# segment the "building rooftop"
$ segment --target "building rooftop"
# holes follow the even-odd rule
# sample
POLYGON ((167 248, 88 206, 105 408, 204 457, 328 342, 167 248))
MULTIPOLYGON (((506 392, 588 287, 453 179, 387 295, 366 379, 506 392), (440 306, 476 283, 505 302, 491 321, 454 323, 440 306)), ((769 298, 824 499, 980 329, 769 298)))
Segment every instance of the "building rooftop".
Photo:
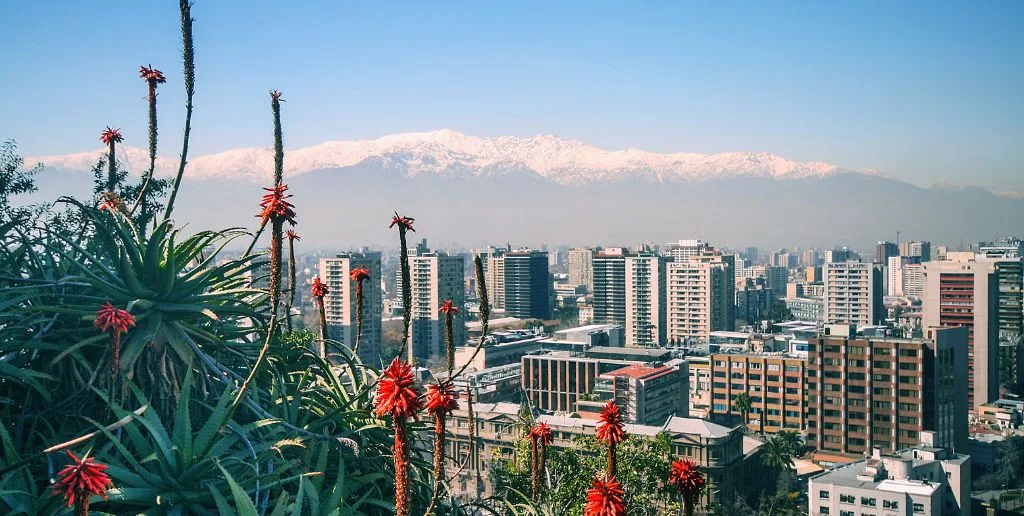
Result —
POLYGON ((944 458, 920 458, 917 452, 924 452, 932 456, 939 457, 946 453, 942 448, 918 447, 898 451, 894 453, 881 455, 877 458, 868 458, 837 466, 811 478, 817 483, 830 484, 856 488, 869 489, 918 495, 930 495, 942 487, 941 483, 909 478, 888 478, 880 474, 884 469, 884 460, 911 461, 911 476, 918 467, 937 462, 952 462, 962 464, 969 459, 969 455, 949 454, 944 458))
POLYGON ((661 429, 672 432, 697 435, 704 437, 717 438, 726 437, 734 429, 702 419, 678 417, 672 416, 661 429))
POLYGON ((615 324, 593 324, 555 331, 554 335, 558 336, 580 332, 594 332, 611 330, 622 326, 615 324))
POLYGON ((586 350, 587 355, 591 354, 600 355, 604 354, 621 355, 627 355, 638 359, 643 358, 647 358, 653 360, 658 359, 668 354, 667 350, 660 348, 643 348, 595 346, 586 350))
POLYGON ((633 378, 642 379, 661 375, 674 369, 665 365, 659 366, 651 366, 643 364, 633 364, 628 366, 602 374, 601 377, 619 377, 623 376, 633 378))

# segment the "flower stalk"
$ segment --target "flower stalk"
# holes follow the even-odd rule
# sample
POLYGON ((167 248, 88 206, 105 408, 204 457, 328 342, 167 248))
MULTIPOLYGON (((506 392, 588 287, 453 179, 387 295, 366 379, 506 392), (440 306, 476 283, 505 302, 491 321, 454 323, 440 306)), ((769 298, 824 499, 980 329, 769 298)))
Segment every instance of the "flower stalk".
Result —
POLYGON ((445 300, 439 310, 445 317, 445 327, 446 331, 445 336, 448 374, 450 378, 454 369, 454 363, 455 349, 453 331, 453 316, 459 313, 459 309, 455 306, 451 300, 445 300))
POLYGON ((286 321, 287 329, 290 333, 293 329, 292 324, 292 309, 294 305, 296 289, 296 278, 295 249, 294 242, 302 239, 293 229, 289 229, 286 233, 289 246, 289 294, 286 306, 286 321))
POLYGON ((173 183, 163 215, 164 220, 169 218, 173 210, 173 205, 183 177, 187 160, 195 84, 194 48, 193 44, 192 25, 194 21, 191 16, 191 6, 192 0, 179 0, 179 7, 181 15, 181 28, 183 44, 183 66, 186 100, 186 111, 183 140, 178 170, 173 183))
POLYGON ((325 342, 327 338, 327 327, 324 302, 324 298, 329 292, 328 288, 325 283, 321 280, 319 276, 315 276, 312 281, 311 294, 317 306, 319 318, 319 333, 321 350, 320 353, 322 357, 325 346, 325 342))
POLYGON ((599 440, 608 446, 608 463, 606 473, 607 478, 614 478, 617 464, 616 461, 616 448, 618 444, 624 441, 626 436, 623 422, 619 408, 614 401, 609 401, 602 410, 599 417, 599 421, 596 428, 596 435, 599 440))
POLYGON ((668 479, 668 484, 674 487, 681 498, 684 516, 692 516, 700 496, 706 488, 706 479, 701 473, 696 462, 689 460, 677 460, 672 463, 668 479))
POLYGON ((395 474, 395 512, 397 516, 408 516, 410 512, 409 473, 409 447, 408 420, 417 418, 421 403, 417 385, 410 364, 399 361, 397 356, 383 372, 378 384, 374 413, 378 417, 391 416, 395 431, 395 441, 393 447, 395 474))
POLYGON ((166 83, 166 79, 160 70, 154 68, 150 66, 140 66, 140 77, 146 81, 148 88, 148 118, 149 125, 148 129, 149 157, 149 168, 144 177, 141 188, 133 206, 132 210, 141 209, 141 220, 147 220, 146 195, 155 172, 155 162, 157 154, 157 140, 158 136, 157 123, 157 88, 159 84, 166 83))
POLYGON ((396 210, 389 227, 397 227, 399 232, 400 254, 400 273, 402 281, 403 325, 403 344, 407 350, 409 363, 414 363, 416 357, 410 341, 412 299, 410 277, 407 242, 407 231, 416 231, 413 227, 414 218, 402 216, 396 210))
POLYGON ((355 345, 352 349, 353 355, 358 355, 361 343, 361 339, 363 324, 363 282, 369 278, 369 270, 363 267, 350 270, 350 279, 355 282, 356 320, 356 326, 355 345))
POLYGON ((94 323, 97 328, 104 332, 110 332, 112 339, 112 345, 110 357, 111 369, 111 374, 112 378, 116 378, 120 369, 121 335, 128 332, 128 328, 136 325, 135 317, 127 311, 114 307, 109 301, 104 305, 102 305, 96 313, 96 317, 94 323))
POLYGON ((111 198, 116 194, 115 189, 117 184, 116 169, 116 144, 123 142, 123 137, 120 132, 119 128, 112 128, 108 125, 105 130, 101 133, 100 140, 108 146, 107 165, 108 170, 107 189, 107 193, 111 198))
POLYGON ((435 416, 433 463, 434 485, 433 495, 430 505, 432 509, 441 493, 443 480, 445 476, 444 469, 446 438, 446 419, 451 412, 458 409, 457 394, 450 380, 446 379, 428 386, 426 398, 426 410, 435 416))
POLYGON ((547 446, 551 444, 553 437, 550 427, 547 423, 542 423, 535 424, 530 430, 529 435, 531 439, 531 453, 532 451, 531 474, 532 498, 534 503, 539 502, 540 497, 543 485, 542 480, 543 475, 546 465, 546 452, 547 446))

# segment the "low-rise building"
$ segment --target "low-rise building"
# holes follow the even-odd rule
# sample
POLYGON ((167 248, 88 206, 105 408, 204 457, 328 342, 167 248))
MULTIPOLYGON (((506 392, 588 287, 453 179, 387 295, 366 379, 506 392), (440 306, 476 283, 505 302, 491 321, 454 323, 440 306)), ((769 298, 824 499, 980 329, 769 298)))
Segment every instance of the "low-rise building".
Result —
MULTIPOLYGON (((672 439, 671 456, 665 459, 688 459, 697 462, 709 482, 700 505, 727 501, 743 487, 745 462, 758 460, 756 453, 760 442, 745 438, 740 427, 727 427, 704 420, 682 417, 672 417, 662 425, 644 425, 626 424, 626 435, 652 437, 665 433, 672 439)), ((465 404, 452 414, 449 426, 452 434, 447 442, 450 471, 459 473, 452 482, 455 496, 465 498, 485 497, 493 494, 494 488, 486 474, 492 460, 513 460, 516 441, 522 437, 516 427, 523 409, 520 405, 506 403, 474 404, 475 439, 471 448, 469 437, 469 419, 465 404)), ((580 436, 595 436, 597 420, 561 415, 540 415, 535 421, 550 424, 554 448, 571 448, 576 446, 572 440, 580 436)))
POLYGON ((794 298, 785 298, 784 303, 794 319, 822 324, 825 318, 825 311, 824 300, 820 298, 798 297, 794 298))
POLYGON ((686 363, 681 362, 676 366, 660 365, 634 364, 599 375, 594 386, 595 399, 591 401, 577 401, 577 410, 584 417, 592 417, 596 419, 606 401, 614 400, 622 410, 624 421, 635 424, 660 425, 673 416, 688 417, 688 373, 686 363))
POLYGON ((809 515, 861 516, 867 515, 946 516, 971 516, 971 458, 966 455, 952 453, 945 448, 923 445, 884 455, 877 447, 869 458, 840 466, 810 478, 808 490, 809 515))

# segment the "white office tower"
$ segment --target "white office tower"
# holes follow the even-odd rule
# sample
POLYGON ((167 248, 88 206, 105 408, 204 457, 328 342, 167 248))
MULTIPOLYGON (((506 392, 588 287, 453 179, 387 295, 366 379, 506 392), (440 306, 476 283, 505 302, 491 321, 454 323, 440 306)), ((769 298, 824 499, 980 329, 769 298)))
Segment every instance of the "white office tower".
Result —
POLYGON ((712 331, 727 329, 727 319, 730 312, 727 305, 733 305, 734 300, 722 295, 725 290, 725 282, 735 282, 728 274, 727 264, 695 261, 673 261, 666 264, 666 272, 667 322, 666 337, 669 342, 682 342, 688 339, 707 339, 712 331))
MULTIPOLYGON (((409 360, 424 365, 432 359, 445 359, 445 316, 438 310, 445 300, 451 300, 455 306, 462 310, 465 303, 464 277, 465 265, 463 256, 425 250, 409 256, 410 275, 412 288, 411 334, 408 352, 409 360)), ((463 345, 466 341, 464 320, 460 316, 456 316, 453 326, 453 339, 456 346, 463 345)))
POLYGON ((625 341, 627 346, 651 347, 660 345, 665 342, 667 333, 666 322, 666 269, 667 261, 665 257, 650 253, 625 257, 626 322, 625 327, 625 341))
POLYGON ((881 292, 876 292, 874 278, 875 270, 872 264, 851 260, 840 262, 826 262, 824 266, 824 288, 825 322, 831 324, 848 324, 863 326, 875 324, 876 318, 876 310, 875 295, 880 296, 881 292))
POLYGON ((327 285, 328 293, 324 301, 328 338, 340 342, 351 349, 356 343, 356 283, 350 279, 351 270, 358 268, 366 268, 369 272, 369 278, 363 282, 363 325, 359 349, 359 356, 365 363, 378 364, 380 360, 380 351, 382 328, 381 254, 378 252, 340 254, 332 258, 324 258, 319 261, 319 271, 321 278, 327 285))

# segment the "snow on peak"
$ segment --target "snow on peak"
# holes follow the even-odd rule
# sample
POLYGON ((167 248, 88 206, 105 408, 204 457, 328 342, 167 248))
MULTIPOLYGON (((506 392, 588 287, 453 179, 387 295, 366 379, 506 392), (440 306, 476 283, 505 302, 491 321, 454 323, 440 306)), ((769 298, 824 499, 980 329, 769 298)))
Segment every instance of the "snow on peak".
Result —
MULTIPOLYGON (((571 185, 639 179, 656 182, 697 181, 738 175, 771 178, 795 178, 820 177, 843 171, 839 166, 818 162, 795 162, 770 153, 732 152, 713 154, 689 153, 656 153, 636 149, 604 150, 577 140, 550 135, 486 138, 470 136, 447 128, 428 132, 394 134, 372 140, 332 141, 308 147, 285 150, 285 175, 291 176, 321 169, 350 167, 373 159, 386 167, 405 171, 410 176, 433 173, 442 174, 484 175, 512 168, 526 168, 556 183, 571 185)), ((189 178, 226 178, 245 179, 261 183, 272 177, 273 157, 271 148, 241 148, 192 158, 185 171, 189 178)), ((72 170, 89 170, 104 151, 100 149, 91 152, 26 159, 29 163, 40 162, 47 166, 72 170)), ((117 157, 127 164, 130 171, 138 173, 148 168, 148 156, 143 149, 121 146, 117 157)), ((171 175, 177 166, 177 159, 161 157, 157 160, 158 175, 171 175)))

